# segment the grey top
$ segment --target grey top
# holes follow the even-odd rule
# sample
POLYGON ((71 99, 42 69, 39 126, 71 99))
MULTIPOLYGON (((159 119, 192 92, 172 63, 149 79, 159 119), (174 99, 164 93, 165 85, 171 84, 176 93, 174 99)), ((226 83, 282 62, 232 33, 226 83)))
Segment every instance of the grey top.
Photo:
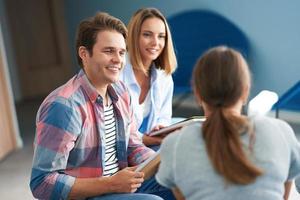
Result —
MULTIPOLYGON (((168 136, 163 142, 161 149, 161 163, 156 178, 160 184, 169 188, 176 186, 181 190, 186 199, 197 200, 230 200, 234 199, 253 200, 276 200, 283 199, 284 189, 284 182, 292 179, 300 173, 300 146, 290 126, 285 122, 281 120, 265 117, 256 117, 253 121, 255 129, 255 141, 252 160, 256 165, 264 170, 264 174, 257 178, 255 182, 247 185, 233 185, 225 184, 223 177, 215 172, 207 155, 205 144, 201 134, 201 124, 199 123, 188 126, 177 132, 168 136)), ((248 135, 244 134, 241 138, 245 147, 249 142, 248 135)))

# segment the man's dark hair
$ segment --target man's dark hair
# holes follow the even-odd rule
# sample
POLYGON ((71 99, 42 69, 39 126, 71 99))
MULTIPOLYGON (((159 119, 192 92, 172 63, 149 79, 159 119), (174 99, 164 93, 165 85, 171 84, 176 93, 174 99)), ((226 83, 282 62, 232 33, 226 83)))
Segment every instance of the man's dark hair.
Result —
POLYGON ((79 25, 77 32, 76 39, 76 52, 78 64, 82 67, 83 67, 82 59, 80 57, 78 51, 81 46, 84 46, 88 51, 90 55, 91 57, 92 55, 92 50, 97 38, 97 34, 102 31, 108 30, 112 31, 116 31, 122 34, 125 40, 126 40, 127 36, 127 29, 123 22, 117 18, 114 17, 104 12, 98 12, 95 16, 82 21, 79 25))

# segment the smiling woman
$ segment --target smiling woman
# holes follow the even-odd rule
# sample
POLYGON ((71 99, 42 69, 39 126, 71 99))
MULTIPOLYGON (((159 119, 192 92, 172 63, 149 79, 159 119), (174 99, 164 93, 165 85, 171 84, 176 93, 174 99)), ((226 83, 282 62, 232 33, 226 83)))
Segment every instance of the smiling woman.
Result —
MULTIPOLYGON (((161 19, 157 18, 148 18, 143 22, 140 33, 139 38, 139 47, 141 55, 141 59, 145 68, 149 68, 153 60, 155 60, 161 53, 165 46, 165 36, 166 34, 164 22, 161 19)), ((148 72, 148 70, 145 71, 148 72)))
POLYGON ((171 75, 175 70, 177 63, 173 47, 172 39, 168 25, 165 18, 160 11, 154 8, 144 8, 137 11, 132 17, 128 25, 128 44, 129 60, 122 73, 120 79, 125 83, 128 88, 135 106, 135 117, 137 120, 140 133, 147 133, 142 135, 143 141, 147 146, 155 146, 160 144, 163 137, 150 137, 148 134, 163 127, 170 125, 171 121, 172 111, 173 83, 172 77, 171 75))

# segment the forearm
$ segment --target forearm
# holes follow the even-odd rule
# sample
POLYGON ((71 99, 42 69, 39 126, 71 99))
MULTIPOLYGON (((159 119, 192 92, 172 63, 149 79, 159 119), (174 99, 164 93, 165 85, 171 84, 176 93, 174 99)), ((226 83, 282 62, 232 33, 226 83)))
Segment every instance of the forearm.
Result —
POLYGON ((179 188, 176 187, 172 189, 172 191, 176 199, 177 200, 185 200, 185 198, 182 193, 179 189, 179 188))
POLYGON ((136 191, 138 187, 140 187, 143 181, 144 174, 141 172, 134 172, 135 167, 132 168, 128 167, 121 170, 114 175, 109 177, 89 178, 76 178, 74 185, 73 185, 69 194, 68 199, 74 199, 92 197, 99 196, 110 193, 132 193, 136 191))
POLYGON ((292 184, 292 181, 286 181, 284 185, 285 186, 284 199, 284 200, 288 200, 291 188, 292 184))
POLYGON ((147 146, 156 145, 160 145, 162 141, 163 137, 155 136, 151 136, 145 135, 141 138, 143 139, 143 143, 147 146))
POLYGON ((153 154, 156 153, 151 149, 149 148, 144 145, 137 147, 129 147, 128 150, 128 162, 129 166, 134 166, 138 165, 144 161, 148 158, 153 154))
POLYGON ((73 185, 70 193, 68 199, 74 199, 91 197, 98 196, 109 193, 113 193, 116 192, 114 188, 113 181, 112 183, 111 177, 101 177, 97 178, 76 178, 74 185, 73 185))

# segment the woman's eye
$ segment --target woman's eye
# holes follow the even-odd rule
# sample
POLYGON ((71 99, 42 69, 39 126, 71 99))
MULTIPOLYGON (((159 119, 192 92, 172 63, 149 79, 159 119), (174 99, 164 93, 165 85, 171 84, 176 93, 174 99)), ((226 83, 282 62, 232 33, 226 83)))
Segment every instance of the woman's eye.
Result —
POLYGON ((142 35, 147 37, 151 35, 150 33, 142 33, 144 34, 142 35))

